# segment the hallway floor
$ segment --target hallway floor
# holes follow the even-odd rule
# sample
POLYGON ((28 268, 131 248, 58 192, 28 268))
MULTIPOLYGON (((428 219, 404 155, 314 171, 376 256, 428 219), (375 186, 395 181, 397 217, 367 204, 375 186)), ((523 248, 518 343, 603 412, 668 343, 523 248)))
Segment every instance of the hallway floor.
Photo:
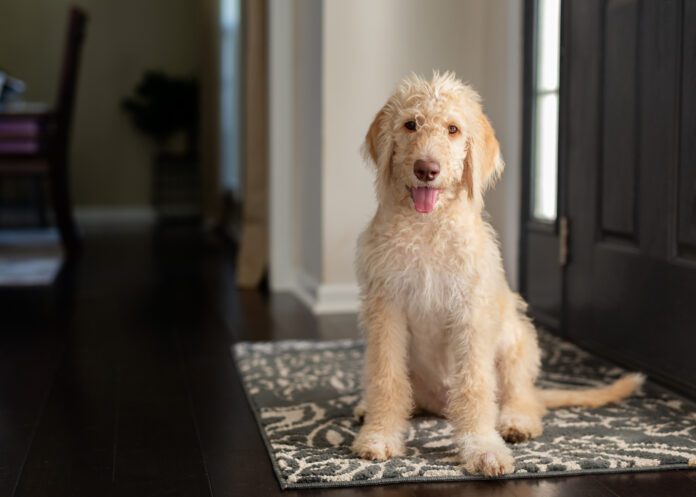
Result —
POLYGON ((270 296, 257 291, 240 291, 235 288, 233 261, 229 248, 188 227, 168 227, 150 231, 95 235, 86 239, 83 258, 65 268, 52 289, 25 288, 0 291, 0 497, 215 496, 327 495, 332 496, 471 496, 522 497, 545 496, 619 497, 696 496, 696 472, 673 472, 442 484, 419 484, 322 490, 280 491, 262 441, 245 398, 228 347, 236 341, 299 338, 341 338, 357 336, 356 321, 353 315, 316 318, 291 295, 270 296))

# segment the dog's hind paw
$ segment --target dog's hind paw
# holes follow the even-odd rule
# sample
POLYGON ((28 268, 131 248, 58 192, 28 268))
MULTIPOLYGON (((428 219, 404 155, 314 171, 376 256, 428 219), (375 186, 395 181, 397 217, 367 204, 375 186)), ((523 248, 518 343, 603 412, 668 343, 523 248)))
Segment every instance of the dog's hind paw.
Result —
POLYGON ((543 431, 543 427, 541 419, 537 416, 533 416, 525 414, 513 412, 503 412, 500 416, 497 429, 500 434, 506 442, 513 443, 520 443, 539 436, 543 431))
POLYGON ((353 411, 354 416, 360 420, 362 421, 364 419, 367 412, 366 404, 364 400, 365 399, 361 399, 355 407, 353 411))

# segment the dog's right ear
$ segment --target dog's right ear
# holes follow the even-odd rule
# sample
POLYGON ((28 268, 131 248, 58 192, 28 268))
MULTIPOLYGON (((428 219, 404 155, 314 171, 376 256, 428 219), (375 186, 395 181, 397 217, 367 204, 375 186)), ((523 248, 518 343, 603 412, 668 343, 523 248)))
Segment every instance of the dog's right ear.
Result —
POLYGON ((387 113, 383 107, 376 115, 372 122, 366 135, 363 147, 363 152, 366 158, 374 163, 378 170, 388 170, 388 162, 390 162, 393 151, 393 147, 390 134, 386 128, 387 124, 387 113))
POLYGON ((385 115, 384 109, 381 109, 374 118, 365 137, 364 149, 365 155, 371 159, 376 166, 378 162, 378 150, 377 148, 381 131, 381 129, 385 115))

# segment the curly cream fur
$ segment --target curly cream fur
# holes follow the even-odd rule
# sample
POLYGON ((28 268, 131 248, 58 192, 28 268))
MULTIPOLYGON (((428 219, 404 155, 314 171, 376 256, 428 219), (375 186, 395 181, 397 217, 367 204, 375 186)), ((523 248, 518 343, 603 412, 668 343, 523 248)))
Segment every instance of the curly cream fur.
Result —
POLYGON ((484 193, 501 174, 504 166, 492 127, 483 112, 478 94, 450 73, 435 74, 430 81, 415 75, 404 80, 376 116, 367 133, 364 152, 376 167, 377 212, 358 242, 357 269, 362 298, 361 324, 367 339, 363 400, 358 410, 366 419, 352 449, 363 458, 382 459, 404 454, 403 434, 414 408, 449 417, 461 446, 461 460, 468 472, 491 476, 509 473, 515 468, 512 456, 503 438, 514 443, 542 434, 542 418, 546 408, 572 404, 592 406, 622 399, 640 385, 641 377, 625 377, 621 384, 580 392, 554 391, 540 392, 534 387, 540 360, 536 331, 525 314, 526 304, 506 283, 495 232, 482 216, 484 193), (413 163, 420 158, 440 162, 440 175, 429 185, 439 190, 439 197, 432 212, 423 215, 415 210, 409 189, 426 185, 413 174, 413 163), (417 121, 416 132, 404 128, 405 121, 417 121), (450 124, 458 127, 458 133, 448 133, 450 124))

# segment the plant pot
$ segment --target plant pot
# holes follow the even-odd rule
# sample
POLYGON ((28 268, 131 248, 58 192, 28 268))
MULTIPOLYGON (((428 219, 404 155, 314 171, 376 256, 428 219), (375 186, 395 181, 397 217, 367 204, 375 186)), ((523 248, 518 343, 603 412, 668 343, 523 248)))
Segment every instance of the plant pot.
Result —
POLYGON ((199 218, 200 213, 200 199, 198 170, 196 158, 189 154, 182 154, 160 153, 153 158, 152 187, 152 202, 159 221, 169 221, 199 218))

